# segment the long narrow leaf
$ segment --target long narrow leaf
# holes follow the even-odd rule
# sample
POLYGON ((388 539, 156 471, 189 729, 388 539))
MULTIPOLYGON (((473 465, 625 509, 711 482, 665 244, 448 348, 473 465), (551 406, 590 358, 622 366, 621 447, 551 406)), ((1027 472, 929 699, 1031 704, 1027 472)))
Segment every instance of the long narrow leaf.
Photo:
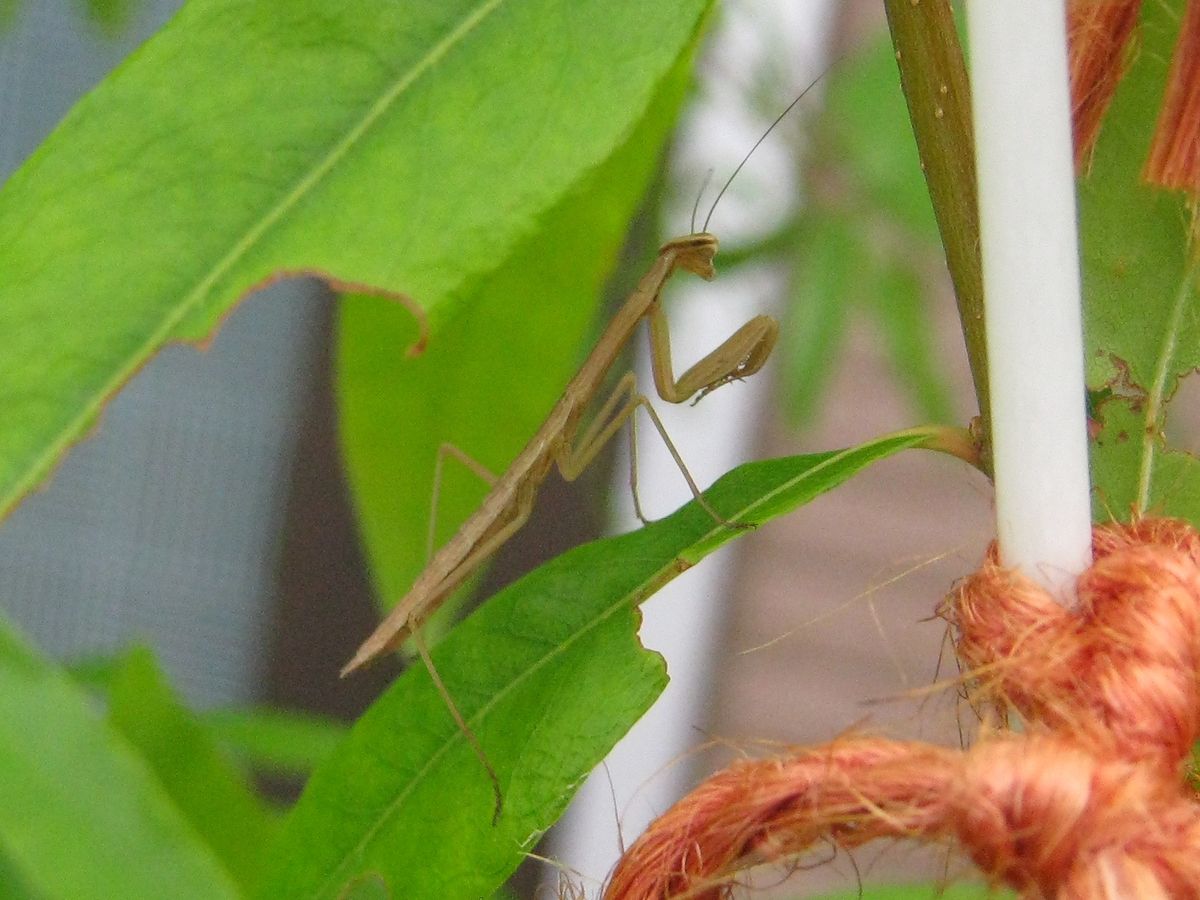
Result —
POLYGON ((209 732, 175 695, 149 649, 139 646, 123 655, 108 691, 109 720, 139 752, 177 807, 243 889, 248 889, 256 882, 266 846, 275 833, 276 820, 265 803, 254 792, 244 776, 220 750, 209 732))
POLYGON ((273 774, 306 776, 317 766, 329 757, 344 738, 348 729, 340 722, 312 714, 290 710, 266 708, 222 708, 202 713, 201 720, 216 741, 230 752, 249 769, 273 774))
POLYGON ((231 877, 174 806, 152 772, 117 731, 105 723, 85 692, 54 666, 37 654, 4 621, 0 621, 0 798, 0 843, 6 856, 37 896, 75 900, 120 898, 131 900, 171 897, 204 900, 239 896, 231 877))
MULTIPOLYGON (((274 871, 261 895, 274 898, 336 898, 347 886, 369 879, 380 879, 396 898, 488 897, 562 810, 581 780, 657 696, 667 681, 661 659, 637 642, 638 602, 744 530, 719 526, 693 502, 676 513, 637 532, 577 547, 501 592, 452 632, 434 652, 441 674, 500 776, 505 811, 493 826, 490 784, 422 669, 411 669, 357 722, 348 739, 315 774, 285 827, 274 871)), ((829 490, 872 462, 922 442, 922 434, 887 438, 849 451, 767 461, 743 466, 719 481, 705 496, 725 515, 740 522, 760 524, 829 490)))

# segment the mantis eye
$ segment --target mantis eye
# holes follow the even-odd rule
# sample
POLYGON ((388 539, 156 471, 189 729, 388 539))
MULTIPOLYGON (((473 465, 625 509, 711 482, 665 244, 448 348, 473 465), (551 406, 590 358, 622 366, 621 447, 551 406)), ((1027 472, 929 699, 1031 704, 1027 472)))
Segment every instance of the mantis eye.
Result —
POLYGON ((661 248, 660 253, 672 250, 674 251, 676 266, 708 280, 716 276, 712 261, 719 247, 718 239, 712 234, 701 232, 670 241, 661 248))

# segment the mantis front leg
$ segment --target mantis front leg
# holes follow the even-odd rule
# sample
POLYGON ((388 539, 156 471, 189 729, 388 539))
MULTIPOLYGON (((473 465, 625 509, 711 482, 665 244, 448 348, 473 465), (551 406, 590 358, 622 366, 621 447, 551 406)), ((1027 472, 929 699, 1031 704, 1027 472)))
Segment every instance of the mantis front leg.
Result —
POLYGON ((663 399, 673 403, 684 403, 698 393, 697 400, 724 384, 753 375, 765 364, 777 341, 779 330, 778 322, 770 316, 759 315, 744 324, 720 345, 692 366, 678 380, 674 377, 670 344, 669 325, 660 303, 656 302, 649 313, 651 364, 657 392, 663 399))

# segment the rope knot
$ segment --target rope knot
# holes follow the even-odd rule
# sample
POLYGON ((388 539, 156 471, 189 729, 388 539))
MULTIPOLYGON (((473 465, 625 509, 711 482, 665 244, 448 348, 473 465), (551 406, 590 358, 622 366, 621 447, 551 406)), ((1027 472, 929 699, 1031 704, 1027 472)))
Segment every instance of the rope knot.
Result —
POLYGON ((1128 758, 1153 762, 1174 770, 1187 759, 1200 728, 1200 540, 1190 526, 1177 520, 1154 519, 1131 525, 1096 528, 1094 539, 1095 562, 1076 582, 1077 606, 1066 610, 1040 586, 999 564, 994 545, 979 571, 965 579, 947 602, 942 614, 957 628, 959 657, 975 676, 977 698, 988 702, 1002 714, 1011 706, 1031 725, 1075 733, 1081 740, 1128 758))
POLYGON ((1077 605, 1067 610, 1026 577, 1001 567, 994 546, 978 571, 961 582, 941 609, 958 633, 958 653, 970 675, 973 697, 1005 723, 1010 708, 1024 720, 1021 733, 986 725, 975 745, 964 751, 919 743, 853 736, 770 760, 744 760, 719 773, 653 823, 619 863, 604 894, 613 900, 662 900, 679 897, 719 900, 740 869, 795 855, 822 838, 846 850, 883 836, 938 840, 953 836, 992 881, 1009 885, 1028 898, 1200 898, 1200 805, 1184 774, 1200 730, 1200 536, 1184 521, 1147 518, 1131 525, 1109 525, 1094 529, 1095 563, 1076 582, 1077 605))

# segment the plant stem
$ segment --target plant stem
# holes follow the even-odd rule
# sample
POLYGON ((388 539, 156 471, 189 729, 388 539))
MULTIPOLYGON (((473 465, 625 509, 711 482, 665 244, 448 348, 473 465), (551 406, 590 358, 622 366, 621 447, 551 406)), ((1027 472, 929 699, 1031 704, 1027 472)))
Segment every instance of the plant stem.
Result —
POLYGON ((979 408, 983 467, 990 475, 990 410, 979 243, 977 184, 969 92, 965 64, 949 0, 928 0, 915 4, 909 0, 885 0, 885 7, 906 102, 953 284, 979 408))
POLYGON ((966 4, 978 179, 998 538, 1003 563, 1020 569, 1070 603, 1074 578, 1092 561, 1078 246, 1077 242, 1064 3, 1060 0, 969 0, 966 4))

